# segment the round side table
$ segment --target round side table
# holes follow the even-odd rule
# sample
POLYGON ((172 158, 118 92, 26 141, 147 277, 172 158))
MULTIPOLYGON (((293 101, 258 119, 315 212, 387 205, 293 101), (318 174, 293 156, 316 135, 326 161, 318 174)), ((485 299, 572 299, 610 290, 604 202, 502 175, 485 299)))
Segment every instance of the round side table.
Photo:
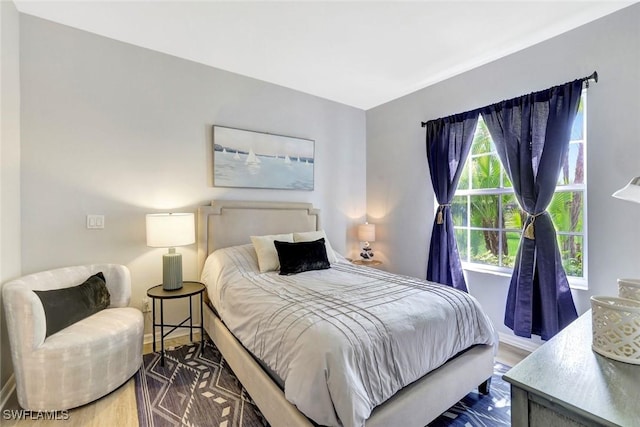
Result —
POLYGON ((190 340, 193 341, 193 329, 200 329, 201 339, 201 352, 204 344, 204 332, 202 315, 203 309, 203 293, 206 288, 203 283, 194 281, 183 281, 183 287, 179 289, 168 291, 164 290, 162 284, 152 287, 147 290, 147 294, 152 300, 152 314, 153 320, 152 324, 153 344, 153 351, 156 352, 156 327, 160 327, 161 362, 161 366, 164 366, 164 338, 178 328, 189 328, 190 340), (165 300, 174 299, 185 298, 189 297, 189 316, 177 325, 169 324, 164 324, 164 312, 163 305, 165 300), (193 327, 193 318, 192 299, 194 295, 199 295, 200 299, 200 326, 193 327), (156 320, 156 299, 160 304, 160 319, 159 324, 156 320), (164 331, 165 327, 173 328, 166 333, 164 331), (190 324, 185 325, 186 321, 190 324))

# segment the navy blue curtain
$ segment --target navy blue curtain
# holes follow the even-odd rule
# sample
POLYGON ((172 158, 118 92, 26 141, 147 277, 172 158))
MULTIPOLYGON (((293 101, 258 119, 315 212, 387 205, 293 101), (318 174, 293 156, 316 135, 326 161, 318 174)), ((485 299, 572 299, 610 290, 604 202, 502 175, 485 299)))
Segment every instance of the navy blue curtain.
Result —
POLYGON ((482 114, 496 147, 499 156, 513 185, 514 191, 521 207, 527 214, 508 294, 504 323, 518 336, 529 337, 533 334, 540 335, 542 339, 549 339, 578 317, 559 252, 554 225, 546 210, 553 197, 561 168, 568 149, 573 122, 578 110, 583 80, 577 80, 567 84, 499 103, 482 109, 482 114))
POLYGON ((479 115, 479 109, 475 111, 459 114, 445 118, 430 121, 426 123, 426 142, 427 156, 433 189, 439 205, 434 222, 430 245, 427 273, 427 280, 452 286, 460 290, 467 291, 466 285, 459 256, 450 208, 450 204, 456 190, 459 179, 471 146, 479 115))

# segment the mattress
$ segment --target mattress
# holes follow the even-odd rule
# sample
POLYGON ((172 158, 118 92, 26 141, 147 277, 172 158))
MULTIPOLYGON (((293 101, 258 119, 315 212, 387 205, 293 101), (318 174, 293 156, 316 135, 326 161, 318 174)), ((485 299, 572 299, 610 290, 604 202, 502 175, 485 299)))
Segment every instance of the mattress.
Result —
POLYGON ((345 261, 332 264, 330 269, 306 272, 290 276, 281 276, 276 272, 260 273, 255 251, 251 244, 217 250, 208 257, 202 275, 211 302, 228 328, 249 351, 268 366, 284 383, 285 397, 304 414, 318 424, 332 426, 362 426, 374 408, 394 395, 397 391, 435 369, 460 352, 474 345, 497 345, 496 332, 476 300, 468 294, 449 287, 351 264, 345 261))

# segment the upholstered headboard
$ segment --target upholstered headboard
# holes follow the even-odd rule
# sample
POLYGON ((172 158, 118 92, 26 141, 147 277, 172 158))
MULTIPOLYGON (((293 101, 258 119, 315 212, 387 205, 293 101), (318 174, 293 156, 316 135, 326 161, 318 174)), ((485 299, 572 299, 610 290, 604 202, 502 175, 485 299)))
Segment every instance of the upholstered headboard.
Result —
POLYGON ((213 200, 210 206, 203 206, 198 208, 197 230, 198 272, 202 270, 205 260, 210 253, 221 248, 250 243, 250 235, 263 235, 320 230, 319 211, 309 203, 278 202, 233 201, 213 200))

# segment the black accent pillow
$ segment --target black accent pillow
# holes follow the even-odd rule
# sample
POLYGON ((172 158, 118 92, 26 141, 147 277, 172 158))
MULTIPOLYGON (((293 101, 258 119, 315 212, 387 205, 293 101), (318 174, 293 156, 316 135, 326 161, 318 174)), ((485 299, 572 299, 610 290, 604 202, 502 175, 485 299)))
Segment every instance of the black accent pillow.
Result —
POLYGON ((331 267, 328 261, 324 237, 314 241, 290 243, 291 242, 274 241, 280 264, 280 275, 290 275, 300 273, 305 271, 327 269, 331 267))
POLYGON ((103 309, 107 308, 110 304, 110 295, 106 285, 104 274, 100 272, 88 278, 88 279, 81 284, 73 287, 43 291, 34 291, 41 301, 44 309, 46 321, 46 337, 47 337, 103 309))

